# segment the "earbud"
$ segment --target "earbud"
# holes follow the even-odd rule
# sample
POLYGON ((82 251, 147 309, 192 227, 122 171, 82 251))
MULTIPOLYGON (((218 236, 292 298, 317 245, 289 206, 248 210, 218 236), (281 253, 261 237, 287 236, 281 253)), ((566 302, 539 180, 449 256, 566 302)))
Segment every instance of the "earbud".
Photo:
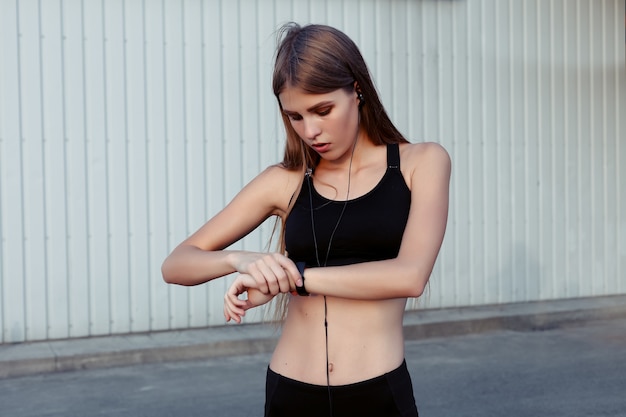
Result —
POLYGON ((365 102, 365 99, 359 86, 356 80, 354 82, 354 87, 355 91, 357 94, 357 98, 359 101, 359 108, 361 108, 365 102))

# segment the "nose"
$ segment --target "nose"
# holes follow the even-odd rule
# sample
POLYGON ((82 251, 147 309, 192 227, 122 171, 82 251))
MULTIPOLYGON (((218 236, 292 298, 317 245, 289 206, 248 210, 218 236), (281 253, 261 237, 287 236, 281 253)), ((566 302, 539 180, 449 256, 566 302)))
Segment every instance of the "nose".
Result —
POLYGON ((321 129, 319 125, 315 119, 313 118, 305 118, 304 121, 304 130, 305 138, 309 140, 313 140, 321 133, 321 129))

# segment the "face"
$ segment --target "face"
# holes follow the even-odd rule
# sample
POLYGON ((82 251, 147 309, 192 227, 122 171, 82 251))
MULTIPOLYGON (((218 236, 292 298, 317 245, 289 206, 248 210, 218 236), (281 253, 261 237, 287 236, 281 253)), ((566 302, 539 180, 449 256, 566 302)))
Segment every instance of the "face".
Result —
POLYGON ((355 92, 339 89, 323 94, 315 94, 307 93, 296 87, 286 86, 279 96, 283 111, 288 117, 293 128, 306 145, 318 152, 323 159, 331 161, 340 160, 350 153, 359 130, 358 100, 355 92))

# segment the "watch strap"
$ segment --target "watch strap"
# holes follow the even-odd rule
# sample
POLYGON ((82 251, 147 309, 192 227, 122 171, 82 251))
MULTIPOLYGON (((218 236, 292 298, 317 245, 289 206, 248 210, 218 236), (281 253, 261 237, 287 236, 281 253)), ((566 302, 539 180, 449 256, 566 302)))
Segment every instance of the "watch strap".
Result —
POLYGON ((302 281, 302 285, 300 286, 296 286, 296 291, 299 296, 308 296, 310 295, 306 289, 305 286, 304 269, 305 271, 306 263, 304 262, 296 262, 296 265, 300 274, 302 281))

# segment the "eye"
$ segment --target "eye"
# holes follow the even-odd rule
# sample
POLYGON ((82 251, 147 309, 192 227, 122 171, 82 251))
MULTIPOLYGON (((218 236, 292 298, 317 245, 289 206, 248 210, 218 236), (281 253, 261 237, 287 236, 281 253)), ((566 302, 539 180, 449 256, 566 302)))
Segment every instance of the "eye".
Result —
POLYGON ((328 108, 327 108, 320 110, 317 112, 319 116, 328 116, 326 115, 330 114, 332 108, 330 107, 328 108))
POLYGON ((302 120, 302 116, 296 113, 288 113, 287 116, 291 121, 298 121, 302 120))

